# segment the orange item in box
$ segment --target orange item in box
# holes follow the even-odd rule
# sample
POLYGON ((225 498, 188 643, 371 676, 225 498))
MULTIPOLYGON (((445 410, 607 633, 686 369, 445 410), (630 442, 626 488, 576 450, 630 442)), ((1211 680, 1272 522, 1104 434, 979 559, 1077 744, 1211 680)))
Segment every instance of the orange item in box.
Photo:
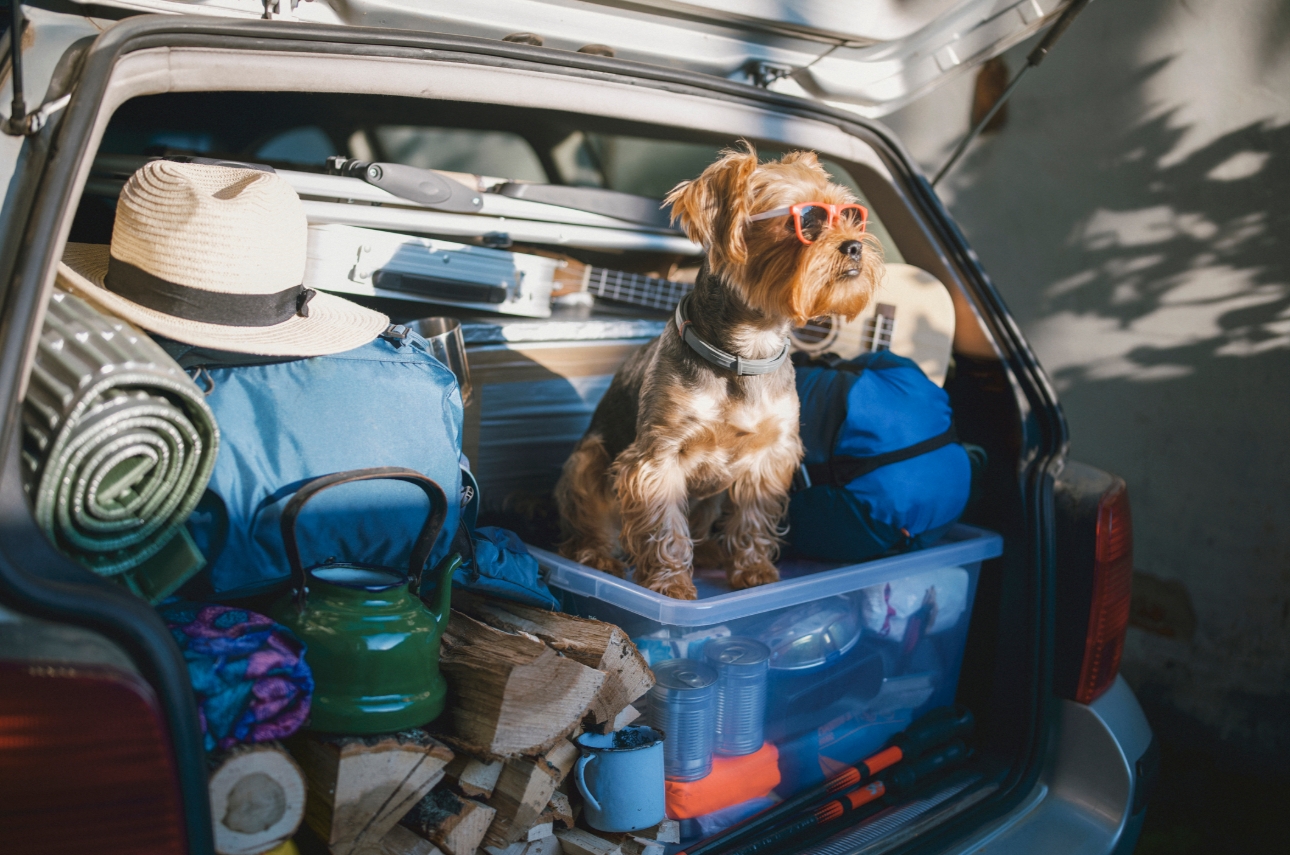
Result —
POLYGON ((669 781, 665 783, 667 817, 676 820, 698 817, 756 798, 768 796, 781 781, 778 763, 778 751, 772 743, 766 742, 757 752, 741 756, 714 756, 711 774, 699 780, 688 782, 669 781))

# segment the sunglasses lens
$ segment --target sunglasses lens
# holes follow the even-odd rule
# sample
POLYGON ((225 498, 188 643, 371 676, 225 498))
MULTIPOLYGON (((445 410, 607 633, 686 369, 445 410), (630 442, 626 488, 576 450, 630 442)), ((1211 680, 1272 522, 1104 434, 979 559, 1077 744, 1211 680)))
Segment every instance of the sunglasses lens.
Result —
POLYGON ((817 240, 827 225, 829 217, 827 209, 819 206, 806 206, 800 210, 800 217, 801 232, 807 239, 812 241, 817 240))
POLYGON ((845 207, 839 213, 841 218, 850 225, 861 226, 865 224, 867 212, 863 208, 857 207, 845 207))

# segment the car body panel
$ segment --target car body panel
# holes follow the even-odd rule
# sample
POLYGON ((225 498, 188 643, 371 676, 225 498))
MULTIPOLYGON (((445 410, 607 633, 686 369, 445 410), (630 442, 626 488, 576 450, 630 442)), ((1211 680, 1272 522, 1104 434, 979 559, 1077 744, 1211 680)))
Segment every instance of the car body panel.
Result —
POLYGON ((1062 700, 1051 753, 1044 774, 1028 797, 1009 814, 983 829, 952 851, 996 855, 1029 855, 1038 851, 1051 855, 1091 855, 1114 852, 1126 841, 1135 842, 1142 818, 1131 813, 1137 761, 1146 753, 1153 734, 1134 694, 1121 676, 1110 689, 1090 706, 1062 700))
MULTIPOLYGON (((1042 568, 1053 566, 1051 494, 1052 474, 1066 452, 1066 429, 1052 387, 970 249, 929 186, 886 130, 821 106, 676 69, 648 68, 632 63, 514 45, 375 30, 354 31, 340 38, 331 28, 232 20, 136 18, 118 25, 32 9, 33 26, 64 34, 59 41, 38 42, 42 51, 64 46, 58 57, 28 66, 51 69, 46 73, 27 71, 28 104, 42 102, 31 93, 46 88, 63 53, 85 35, 109 28, 87 60, 81 89, 60 121, 75 122, 69 127, 54 126, 27 140, 6 137, 0 152, 0 168, 11 176, 4 212, 5 271, 18 267, 5 303, 0 355, 12 378, 22 377, 20 347, 29 348, 39 323, 38 299, 52 280, 54 247, 61 244, 67 219, 57 215, 77 198, 88 167, 88 152, 98 142, 85 131, 96 124, 104 84, 120 56, 147 51, 164 61, 171 43, 241 45, 247 50, 276 51, 284 61, 297 54, 383 52, 409 61, 434 56, 469 67, 527 69, 531 74, 556 73, 600 79, 637 77, 643 84, 711 100, 715 104, 775 109, 787 121, 815 122, 877 141, 881 167, 943 256, 935 262, 952 270, 976 303, 971 310, 988 331, 990 353, 998 353, 1009 366, 1027 438, 1019 475, 1025 480, 1031 536, 1023 548, 1038 590, 1044 585, 1042 568), (79 162, 74 174, 43 175, 26 164, 40 165, 54 135, 70 144, 61 149, 62 165, 79 162)), ((1141 713, 1123 681, 1096 704, 1086 707, 1045 696, 1041 677, 1029 685, 1038 713, 1027 737, 1034 746, 1028 768, 1018 769, 982 817, 972 811, 977 827, 964 831, 938 851, 973 851, 963 840, 1034 846, 1039 839, 1046 850, 1057 832, 1069 832, 1089 848, 1073 850, 1108 852, 1127 827, 1133 787, 1133 753, 1142 741, 1141 713)), ((143 640, 123 638, 109 620, 101 624, 104 634, 123 646, 154 684, 173 686, 177 659, 148 663, 143 640)), ((42 542, 0 549, 0 563, 67 564, 42 542)), ((16 526, 21 501, 11 466, 0 489, 16 526)), ((1040 676, 1052 645, 1041 631, 1030 655, 1040 676)), ((51 610, 43 617, 82 622, 76 611, 51 610)), ((10 379, 4 398, 12 415, 19 395, 10 379)), ((194 756, 191 735, 180 735, 179 756, 194 756)), ((178 703, 170 715, 196 719, 191 704, 178 703)), ((193 851, 209 851, 209 841, 196 831, 193 851)), ((34 589, 20 607, 31 608, 40 598, 34 589)), ((53 585, 39 594, 54 598, 53 585)))
MULTIPOLYGON (((1062 9, 1065 0, 875 0, 861 4, 816 0, 786 3, 769 0, 482 0, 466 5, 405 0, 279 0, 279 17, 315 22, 496 38, 523 32, 541 38, 545 46, 575 51, 591 44, 612 49, 617 57, 764 84, 873 117, 888 114, 943 82, 999 54, 1043 27, 1062 9)), ((262 0, 90 0, 84 4, 136 12, 262 17, 262 0)))

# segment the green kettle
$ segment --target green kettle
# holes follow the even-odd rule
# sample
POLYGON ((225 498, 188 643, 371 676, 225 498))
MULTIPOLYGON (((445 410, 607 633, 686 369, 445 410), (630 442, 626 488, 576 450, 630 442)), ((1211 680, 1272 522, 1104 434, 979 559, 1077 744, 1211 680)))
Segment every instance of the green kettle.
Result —
POLYGON ((441 637, 449 617, 452 573, 461 562, 455 554, 444 560, 434 571, 438 585, 431 608, 414 593, 421 589, 421 573, 444 522, 447 509, 446 495, 437 483, 412 469, 382 467, 336 473, 309 481, 294 494, 281 513, 281 529, 292 578, 293 591, 272 609, 272 617, 292 630, 307 646, 306 658, 315 680, 309 724, 311 730, 360 735, 397 731, 430 723, 443 711, 447 687, 438 667, 441 637), (354 563, 325 563, 303 569, 295 533, 296 518, 308 500, 326 489, 346 483, 381 479, 399 480, 419 486, 430 500, 430 511, 414 545, 407 571, 354 563))

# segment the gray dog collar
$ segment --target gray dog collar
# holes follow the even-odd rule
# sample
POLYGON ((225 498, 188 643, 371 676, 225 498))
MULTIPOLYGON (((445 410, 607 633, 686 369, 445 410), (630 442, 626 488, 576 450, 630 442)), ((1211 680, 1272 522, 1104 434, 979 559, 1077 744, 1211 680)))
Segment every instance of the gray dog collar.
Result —
POLYGON ((789 357, 790 351, 790 340, 786 337, 782 351, 776 357, 757 359, 748 359, 728 353, 706 342, 693 330, 685 308, 689 299, 688 293, 676 306, 675 319, 679 335, 688 346, 705 360, 721 368, 731 370, 737 375, 759 375, 771 373, 780 368, 789 357))

